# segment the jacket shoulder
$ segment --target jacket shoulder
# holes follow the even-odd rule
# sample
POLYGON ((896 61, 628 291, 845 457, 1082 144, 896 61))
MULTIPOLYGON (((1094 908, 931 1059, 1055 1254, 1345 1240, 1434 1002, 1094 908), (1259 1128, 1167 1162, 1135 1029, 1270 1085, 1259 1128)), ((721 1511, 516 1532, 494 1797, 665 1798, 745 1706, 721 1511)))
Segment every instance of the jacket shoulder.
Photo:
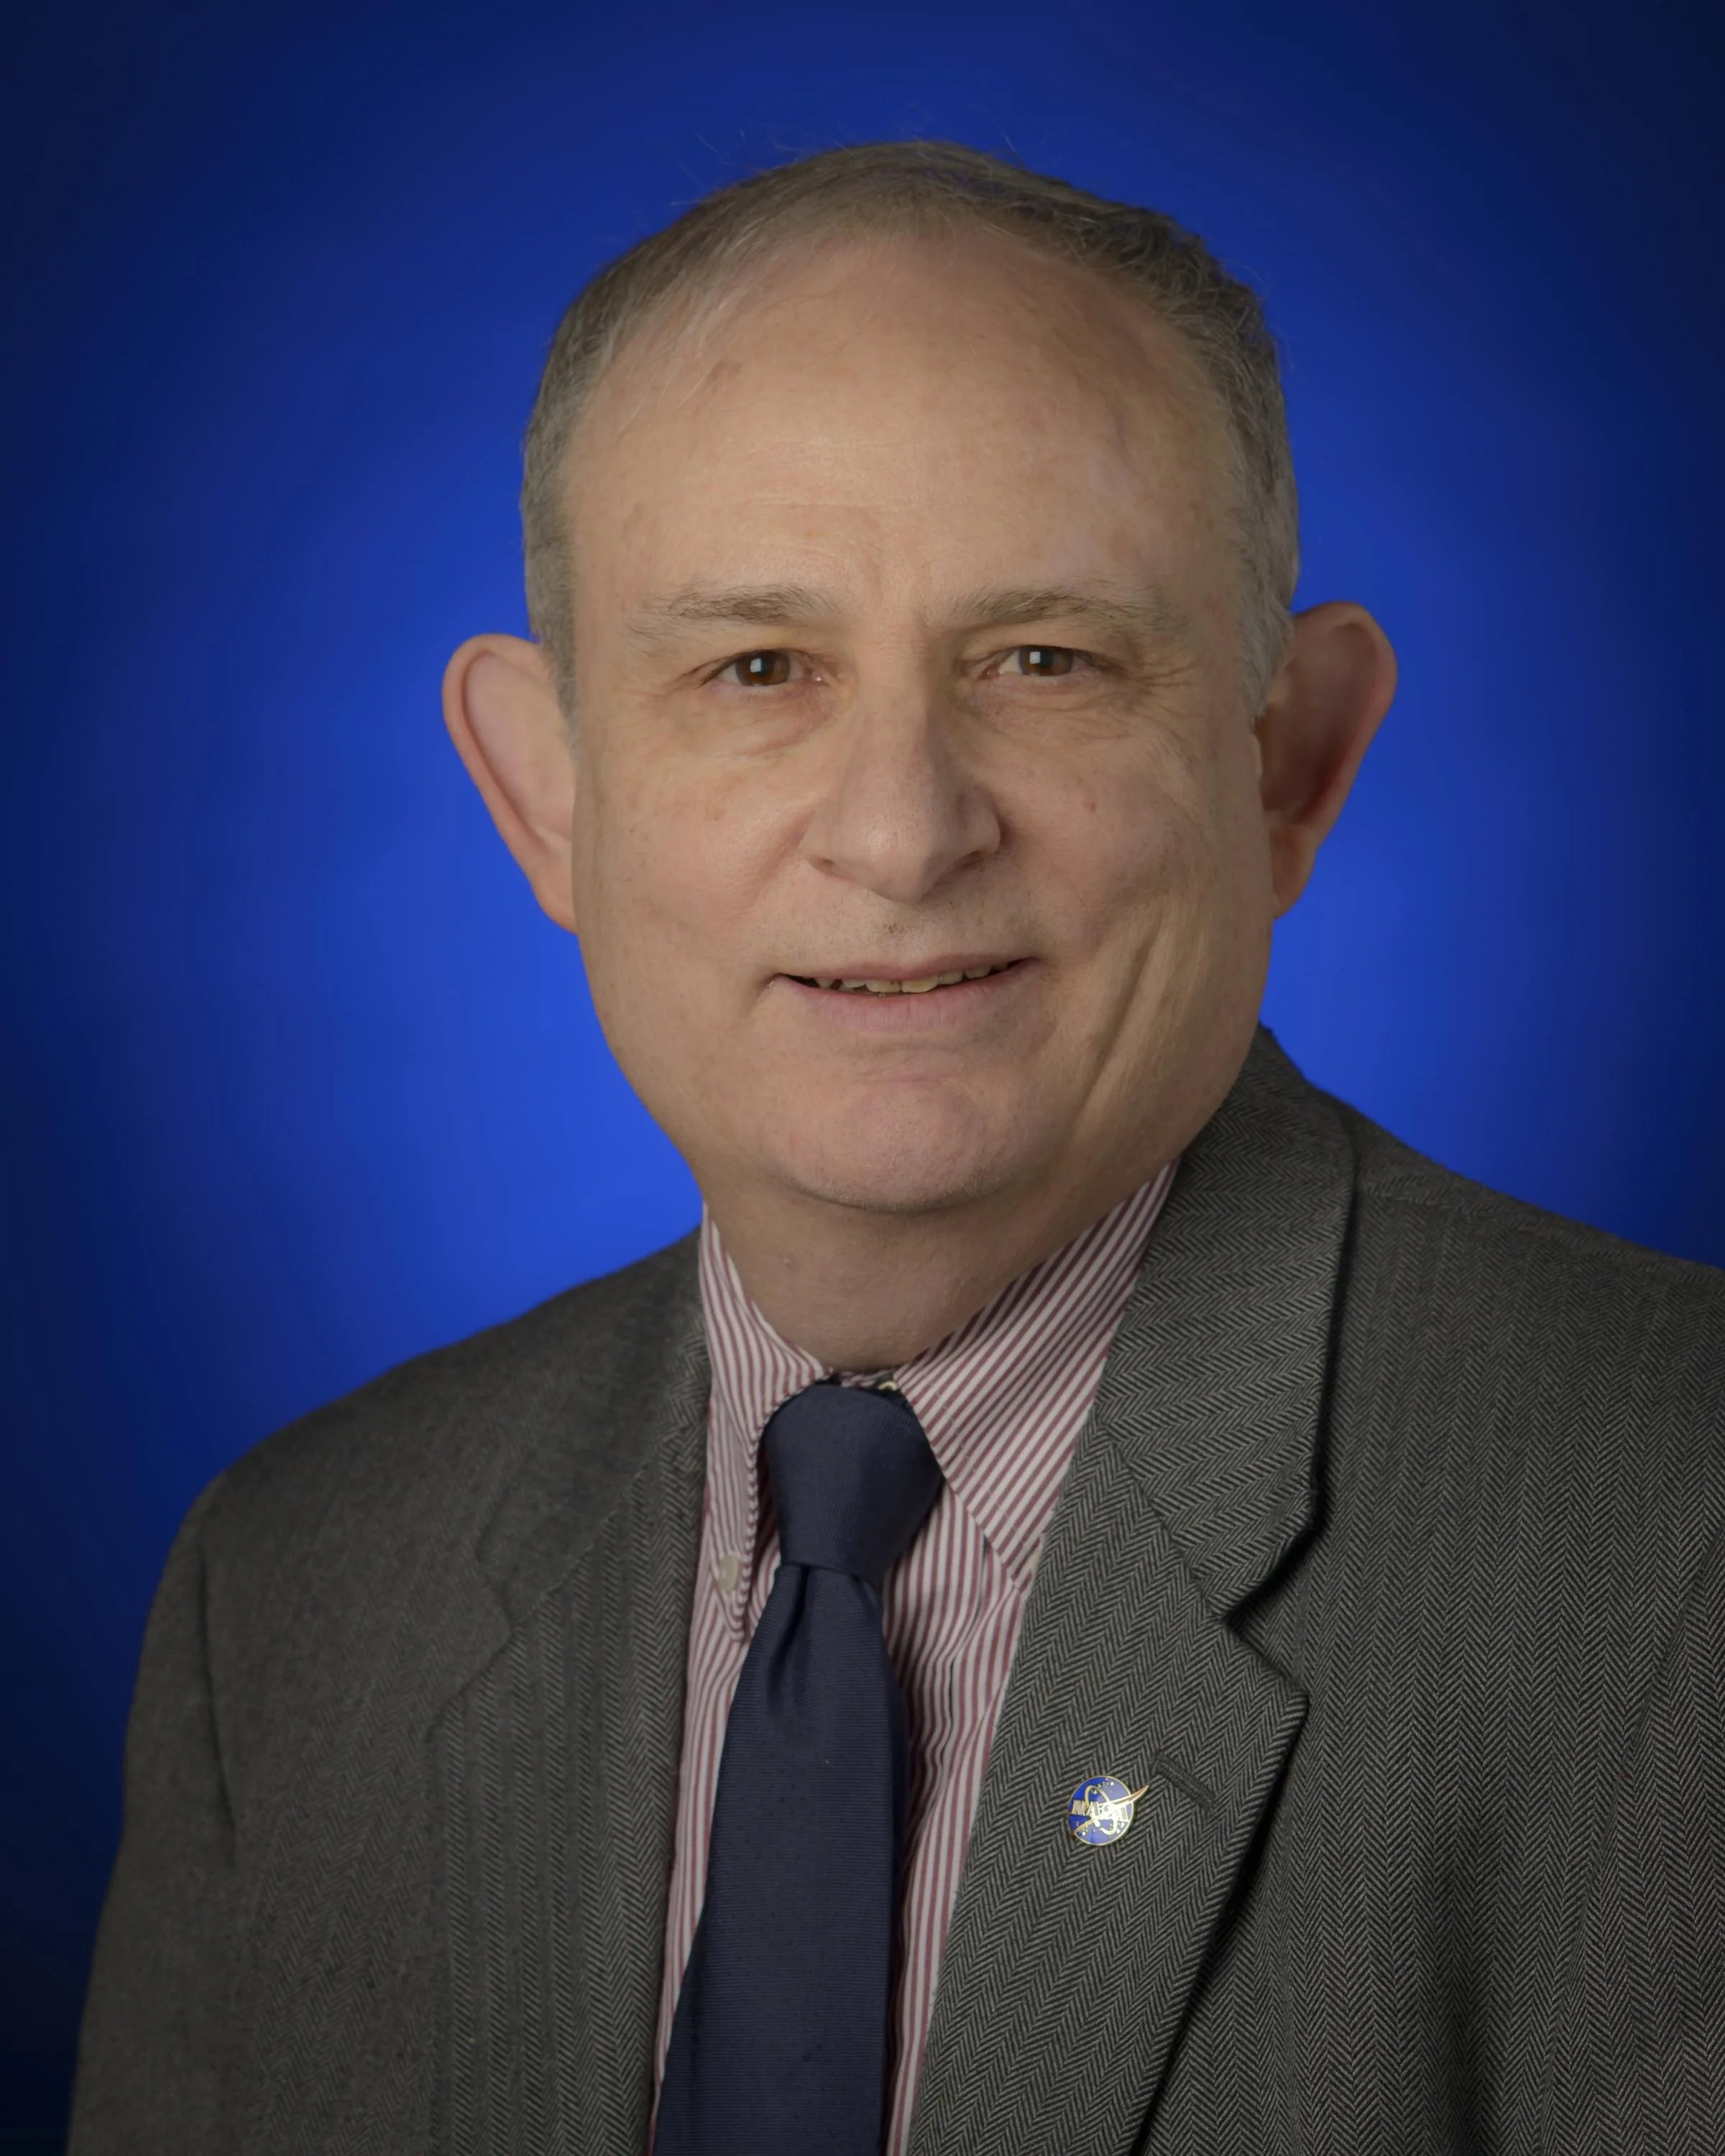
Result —
POLYGON ((228 1466, 197 1502, 208 1539, 237 1558, 249 1544, 260 1555, 326 1531, 331 1519, 388 1521, 392 1533, 427 1529, 439 1513, 465 1522, 528 1443, 551 1424, 566 1429, 574 1449, 596 1424, 595 1409, 663 1359, 666 1343, 698 1311, 693 1234, 621 1269, 559 1292, 517 1316, 408 1358, 268 1435, 228 1466))
POLYGON ((1372 1199, 1431 1209, 1466 1222, 1483 1236, 1537 1237, 1572 1254, 1577 1261, 1687 1278, 1697 1291, 1725 1296, 1725 1270, 1711 1264, 1680 1258, 1518 1199, 1450 1168, 1401 1140, 1352 1105, 1327 1095, 1327 1102, 1342 1118, 1354 1147, 1360 1190, 1372 1199))
POLYGON ((1335 1102, 1355 1149, 1357 1207, 1349 1286, 1392 1348, 1406 1398, 1464 1400, 1531 1445, 1544 1440, 1555 1470, 1567 1449, 1579 1460, 1607 1445, 1637 1453, 1646 1474, 1675 1497, 1686 1487, 1695 1507, 1725 1510, 1725 1270, 1657 1251, 1513 1198, 1440 1165, 1343 1103, 1335 1102))
POLYGON ((1725 1327, 1725 1270, 1710 1264, 1681 1258, 1523 1201, 1449 1168, 1398 1138, 1352 1106, 1331 1097, 1355 1147, 1358 1191, 1364 1204, 1399 1212, 1404 1232, 1418 1234, 1417 1215, 1427 1214, 1426 1233, 1466 1240, 1482 1259, 1531 1269, 1550 1281, 1609 1283, 1618 1292, 1692 1300, 1698 1317, 1725 1327))
POLYGON ((596 1517, 629 1466, 634 1402, 651 1394, 700 1327, 693 1236, 628 1267, 552 1296, 516 1317, 410 1358, 280 1429, 240 1456, 195 1502, 168 1564, 192 1574, 226 1787, 238 1817, 304 1778, 311 1758, 370 1755, 414 1736, 449 1691, 495 1648, 500 1614, 484 1566, 485 1537, 503 1497, 545 1462, 573 1498, 573 1517, 596 1517))

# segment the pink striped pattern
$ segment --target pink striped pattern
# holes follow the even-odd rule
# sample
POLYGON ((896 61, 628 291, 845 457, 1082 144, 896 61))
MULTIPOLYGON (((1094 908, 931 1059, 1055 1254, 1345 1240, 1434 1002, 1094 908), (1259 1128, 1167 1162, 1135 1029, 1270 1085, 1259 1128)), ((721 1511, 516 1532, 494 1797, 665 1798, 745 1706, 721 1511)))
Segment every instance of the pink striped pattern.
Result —
MULTIPOLYGON (((942 1956, 977 1799, 1037 1552, 1151 1230, 1178 1162, 1173 1163, 1055 1255, 1019 1277, 949 1337, 891 1373, 845 1373, 855 1383, 891 1376, 920 1418, 947 1480, 923 1531, 885 1583, 885 1637, 906 1697, 913 1763, 886 2156, 905 2149, 942 1956)), ((710 1217, 702 1218, 699 1276, 712 1371, 704 1529, 689 1646, 683 1753, 656 2060, 661 2075, 678 1992, 705 1891, 708 1832, 726 1721, 743 1657, 778 1565, 778 1539, 757 1446, 766 1420, 788 1396, 829 1373, 822 1363, 783 1341, 752 1304, 710 1217)))

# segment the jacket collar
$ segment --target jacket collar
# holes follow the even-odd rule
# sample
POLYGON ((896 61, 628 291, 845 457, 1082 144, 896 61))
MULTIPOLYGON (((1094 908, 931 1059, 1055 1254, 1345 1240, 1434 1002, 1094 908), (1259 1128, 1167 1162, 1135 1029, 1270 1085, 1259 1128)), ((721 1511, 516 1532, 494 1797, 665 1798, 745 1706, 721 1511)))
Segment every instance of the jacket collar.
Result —
MULTIPOLYGON (((521 1455, 478 1540, 478 1560, 508 1624, 516 1625, 578 1568, 644 1478, 660 1480, 670 1502, 699 1518, 709 1377, 696 1273, 696 1239, 692 1234, 639 1265, 581 1291, 565 1353, 522 1428, 499 1433, 500 1442, 517 1441, 521 1455)), ((660 1565, 695 1557, 678 1539, 650 1554, 660 1565)))
POLYGON ((1096 1443, 1114 1451, 1144 1491, 1215 1613, 1225 1618, 1265 1585, 1313 1524, 1318 1494, 1316 1455, 1353 1182, 1353 1151, 1333 1105, 1304 1079, 1267 1029, 1260 1026, 1242 1070, 1217 1113, 1189 1147, 1116 1338, 1093 1420, 1096 1443))

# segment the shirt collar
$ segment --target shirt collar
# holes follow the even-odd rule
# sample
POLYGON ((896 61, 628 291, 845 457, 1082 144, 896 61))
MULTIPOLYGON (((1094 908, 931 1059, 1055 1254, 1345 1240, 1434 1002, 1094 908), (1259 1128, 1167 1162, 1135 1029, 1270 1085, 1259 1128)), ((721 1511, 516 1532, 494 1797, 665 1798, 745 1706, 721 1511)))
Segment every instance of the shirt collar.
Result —
MULTIPOLYGON (((891 1378, 920 1419, 947 1484, 1021 1587, 1027 1584, 1064 1471, 1154 1224, 1178 1166, 1176 1159, 1050 1256, 1017 1277, 953 1332, 907 1363, 871 1378, 891 1378)), ((760 1522, 760 1436, 775 1409, 795 1393, 833 1373, 814 1356, 783 1340, 751 1299, 710 1214, 703 1209, 699 1244, 699 1284, 713 1379, 708 1453, 708 1496, 721 1593, 734 1624, 743 1625, 760 1522)))

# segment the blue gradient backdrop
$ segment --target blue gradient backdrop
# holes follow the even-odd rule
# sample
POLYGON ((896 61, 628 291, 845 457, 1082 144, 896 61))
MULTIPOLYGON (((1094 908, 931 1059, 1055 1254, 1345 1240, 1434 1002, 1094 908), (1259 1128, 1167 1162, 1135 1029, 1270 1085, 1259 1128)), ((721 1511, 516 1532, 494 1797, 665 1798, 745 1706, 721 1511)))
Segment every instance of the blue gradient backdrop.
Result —
POLYGON ((118 1829, 121 1731, 146 1604, 176 1522, 205 1480, 266 1432, 400 1358, 482 1326, 677 1235, 696 1216, 692 1183, 607 1058, 570 944, 537 913, 440 731, 437 684, 447 650, 476 628, 520 628, 516 447, 547 336, 567 297, 601 261, 726 177, 803 149, 883 135, 949 133, 1182 217, 1260 285, 1283 342, 1306 530, 1305 601, 1348 595, 1374 608, 1400 648, 1404 688, 1311 891, 1280 932, 1268 1015, 1307 1070, 1445 1163, 1532 1200, 1686 1255, 1723 1261, 1720 644, 1717 65, 1700 11, 1594 4, 1023 6, 330 7, 250 4, 35 9, 0 93, 4 282, 8 1337, 0 1602, 9 1761, 0 1778, 6 2077, 0 2137, 56 2145, 91 1933, 118 1829))

